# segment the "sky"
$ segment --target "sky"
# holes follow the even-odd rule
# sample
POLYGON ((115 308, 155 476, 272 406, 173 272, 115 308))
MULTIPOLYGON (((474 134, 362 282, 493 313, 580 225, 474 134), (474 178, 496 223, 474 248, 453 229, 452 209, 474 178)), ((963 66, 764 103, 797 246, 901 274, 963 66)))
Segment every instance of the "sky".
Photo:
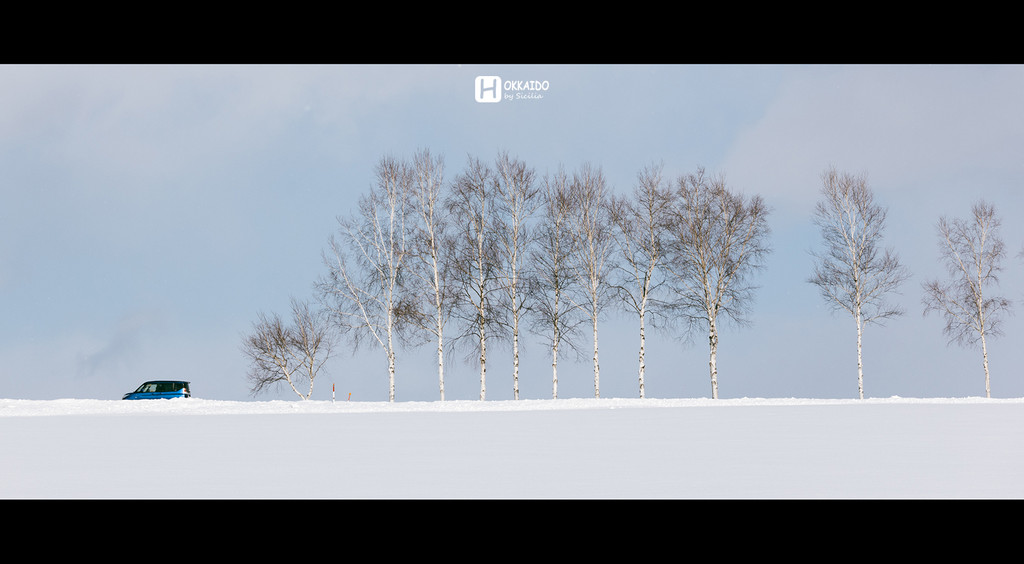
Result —
MULTIPOLYGON (((252 397, 240 344, 260 312, 287 314, 291 298, 313 299, 313 283, 327 271, 321 257, 340 217, 348 215, 373 181, 374 166, 384 155, 410 159, 421 148, 443 157, 451 180, 471 157, 492 161, 503 150, 543 173, 597 164, 618 194, 631 190, 642 167, 660 162, 671 179, 702 167, 745 195, 761 195, 770 207, 771 248, 746 325, 725 324, 720 339, 718 378, 721 397, 857 398, 856 331, 852 317, 835 313, 808 282, 819 237, 810 219, 826 167, 863 175, 889 215, 885 238, 912 274, 892 301, 907 310, 904 316, 864 330, 864 368, 866 397, 960 397, 986 394, 980 347, 949 345, 939 315, 923 316, 922 283, 946 275, 938 259, 938 218, 965 217, 979 198, 996 205, 1008 251, 998 292, 1016 303, 1001 336, 988 339, 993 397, 1024 397, 1024 311, 1024 229, 1017 220, 1024 216, 1024 65, 259 65, 0 65, 0 397, 28 399, 117 398, 147 379, 189 379, 196 397, 226 400, 298 400, 287 387, 252 397), (529 96, 478 103, 474 90, 477 76, 497 76, 508 86, 532 81, 545 87, 529 96)), ((663 398, 711 397, 706 336, 664 332, 648 334, 646 396, 663 398)), ((379 350, 341 345, 314 387, 313 400, 387 401, 387 361, 379 350)), ((634 317, 611 311, 600 327, 601 397, 637 397, 638 330, 634 317)), ((432 349, 405 348, 397 359, 396 401, 433 401, 440 397, 432 349)), ((539 336, 525 336, 519 397, 551 398, 551 362, 539 336)), ((592 366, 587 352, 559 364, 559 397, 594 397, 592 366)), ((478 368, 455 352, 446 366, 446 398, 478 400, 478 368)), ((487 400, 512 399, 512 359, 507 347, 493 350, 488 362, 487 400)))

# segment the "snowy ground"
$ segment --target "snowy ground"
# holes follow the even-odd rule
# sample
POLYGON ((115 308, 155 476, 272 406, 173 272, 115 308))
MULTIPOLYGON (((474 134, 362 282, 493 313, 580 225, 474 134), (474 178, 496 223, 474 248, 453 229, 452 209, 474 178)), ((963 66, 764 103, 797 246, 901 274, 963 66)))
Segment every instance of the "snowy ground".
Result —
POLYGON ((226 402, 199 399, 142 401, 96 400, 0 400, 0 498, 123 499, 333 499, 337 498, 524 499, 720 499, 867 498, 1016 499, 1024 497, 1024 399, 890 399, 854 400, 743 399, 739 400, 643 400, 605 399, 380 403, 313 401, 226 402))

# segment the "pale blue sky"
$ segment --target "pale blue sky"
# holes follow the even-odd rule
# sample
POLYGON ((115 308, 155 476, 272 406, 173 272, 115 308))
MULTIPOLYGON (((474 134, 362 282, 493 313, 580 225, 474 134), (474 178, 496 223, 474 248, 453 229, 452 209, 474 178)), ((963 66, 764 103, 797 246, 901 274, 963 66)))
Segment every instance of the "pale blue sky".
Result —
MULTIPOLYGON (((215 399, 249 399, 239 344, 259 311, 286 313, 289 297, 311 298, 313 281, 325 271, 320 257, 339 215, 346 215, 372 180, 374 163, 385 154, 408 158, 420 147, 445 156, 449 178, 472 156, 490 160, 504 149, 543 172, 589 162, 600 166, 617 191, 628 191, 641 167, 660 160, 672 177, 703 166, 746 194, 759 193, 772 205, 773 253, 762 276, 749 328, 727 328, 720 341, 720 397, 857 397, 853 320, 832 314, 807 280, 817 239, 809 218, 826 166, 864 174, 891 215, 887 238, 914 274, 896 299, 909 313, 883 327, 868 327, 865 338, 865 394, 870 397, 984 396, 980 351, 947 346, 939 317, 922 318, 920 283, 939 274, 934 225, 941 215, 965 216, 978 196, 995 203, 1004 219, 1003 235, 1010 250, 1000 292, 1018 302, 1024 300, 1024 262, 1015 256, 1024 243, 1024 109, 1024 66, 466 65, 398 66, 64 66, 0 65, 0 398, 116 398, 147 378, 191 379, 197 395, 215 399), (477 75, 549 82, 542 98, 483 104, 474 101, 473 84, 477 75)), ((648 397, 709 397, 706 339, 683 342, 666 333, 654 336, 648 347, 648 397)), ((387 400, 386 365, 377 351, 368 349, 353 357, 343 350, 317 385, 314 399, 329 399, 333 382, 341 399, 387 400)), ((636 397, 636 321, 614 314, 601 326, 602 397, 636 397)), ((1007 319, 1005 336, 989 341, 993 396, 1024 396, 1020 315, 1007 319)), ((437 382, 428 347, 398 357, 397 400, 436 400, 437 382)), ((539 339, 528 337, 521 386, 523 398, 550 398, 550 363, 539 339)), ((592 368, 585 359, 560 365, 560 397, 592 397, 592 368)), ((474 366, 450 358, 447 383, 448 399, 476 399, 480 385, 474 366)), ((488 367, 488 399, 511 399, 511 359, 507 351, 497 350, 488 367)), ((296 398, 285 390, 258 399, 296 398)))

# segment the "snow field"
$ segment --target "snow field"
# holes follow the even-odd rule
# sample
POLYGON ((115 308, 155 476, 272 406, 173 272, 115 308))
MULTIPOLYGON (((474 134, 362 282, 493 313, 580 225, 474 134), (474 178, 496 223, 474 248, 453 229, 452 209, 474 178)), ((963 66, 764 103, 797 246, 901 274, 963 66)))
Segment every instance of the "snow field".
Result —
POLYGON ((109 400, 0 400, 0 497, 7 499, 820 499, 1013 499, 1024 496, 1024 400, 890 398, 882 400, 717 399, 713 400, 609 399, 368 403, 354 402, 228 402, 197 399, 124 402, 109 400))

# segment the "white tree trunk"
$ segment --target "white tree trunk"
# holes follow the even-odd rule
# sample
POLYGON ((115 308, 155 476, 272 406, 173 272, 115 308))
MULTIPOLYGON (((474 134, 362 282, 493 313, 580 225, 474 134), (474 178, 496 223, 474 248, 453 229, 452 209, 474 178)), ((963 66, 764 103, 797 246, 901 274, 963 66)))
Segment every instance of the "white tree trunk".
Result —
POLYGON ((278 365, 282 367, 282 372, 284 375, 286 381, 293 391, 295 393, 302 399, 304 400, 308 399, 297 389, 293 380, 291 372, 286 366, 279 362, 278 365))
POLYGON ((557 337, 552 347, 552 398, 557 400, 558 388, 557 361, 558 359, 558 344, 557 337))
POLYGON ((395 402, 395 355, 393 351, 389 351, 388 355, 389 367, 389 402, 395 402))
MULTIPOLYGON (((386 353, 388 361, 389 389, 389 402, 395 402, 395 355, 393 343, 393 321, 390 309, 387 316, 386 333, 386 353)), ((393 302, 389 299, 388 301, 389 307, 393 302)))
POLYGON ((519 353, 518 330, 518 316, 516 315, 513 321, 513 373, 514 371, 513 377, 514 399, 519 400, 519 383, 518 379, 519 373, 519 353))
POLYGON ((598 328, 596 308, 595 309, 593 319, 593 340, 594 352, 593 356, 594 368, 595 399, 600 397, 599 387, 600 377, 598 350, 598 328))
POLYGON ((711 381, 712 395, 712 399, 718 399, 717 368, 717 356, 718 336, 715 315, 709 316, 709 347, 710 351, 709 362, 709 366, 711 381))
POLYGON ((433 272, 434 304, 436 315, 437 354, 438 362, 438 374, 440 401, 445 401, 444 362, 444 322, 442 301, 440 287, 441 289, 441 279, 437 256, 436 245, 432 236, 431 236, 433 272))
POLYGON ((639 396, 642 400, 645 396, 645 315, 645 305, 642 304, 640 314, 640 338, 638 378, 639 378, 639 396))
POLYGON ((982 346, 983 358, 983 363, 985 374, 985 381, 986 397, 990 399, 990 378, 987 354, 985 319, 984 310, 982 307, 982 302, 979 289, 979 296, 977 300, 979 315, 978 317, 979 321, 979 333, 982 346))
POLYGON ((864 400, 863 366, 862 359, 862 340, 863 328, 862 317, 859 305, 856 310, 857 340, 857 356, 858 378, 858 384, 859 398, 864 400))
POLYGON ((990 386, 990 380, 989 367, 987 355, 987 348, 985 338, 983 333, 981 339, 982 344, 983 356, 983 362, 985 374, 985 381, 986 397, 989 398, 991 397, 990 386))
POLYGON ((482 401, 485 400, 486 390, 486 342, 484 329, 481 321, 479 340, 480 338, 480 395, 479 399, 482 401))
POLYGON ((438 369, 439 385, 440 401, 445 401, 444 366, 443 339, 443 331, 442 324, 439 319, 438 326, 438 342, 437 347, 438 369))

